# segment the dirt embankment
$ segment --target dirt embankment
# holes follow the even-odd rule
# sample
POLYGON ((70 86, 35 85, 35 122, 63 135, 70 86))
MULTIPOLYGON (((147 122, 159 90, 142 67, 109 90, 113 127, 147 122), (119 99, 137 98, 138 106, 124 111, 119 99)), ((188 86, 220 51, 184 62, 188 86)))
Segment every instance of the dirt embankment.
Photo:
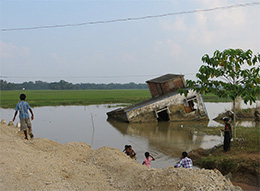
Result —
POLYGON ((37 138, 33 140, 25 141, 22 134, 18 132, 18 128, 4 124, 0 124, 1 131, 0 142, 1 146, 0 153, 0 186, 1 190, 10 191, 41 190, 46 191, 51 190, 74 191, 85 190, 92 191, 117 190, 115 191, 130 190, 158 190, 162 191, 167 190, 181 190, 186 191, 197 190, 231 190, 241 190, 241 188, 233 185, 218 170, 192 169, 175 168, 171 167, 164 169, 160 169, 148 168, 131 159, 119 150, 106 147, 94 150, 87 143, 68 143, 63 145, 53 141, 42 138, 37 138))
POLYGON ((252 191, 256 190, 260 190, 260 172, 259 168, 260 164, 260 154, 258 153, 247 152, 247 150, 241 151, 239 153, 233 152, 223 152, 223 145, 212 148, 212 149, 203 150, 202 148, 194 150, 189 153, 189 156, 193 159, 193 163, 198 166, 202 168, 211 169, 217 169, 224 175, 233 182, 233 184, 241 186, 244 190, 248 190, 252 191))

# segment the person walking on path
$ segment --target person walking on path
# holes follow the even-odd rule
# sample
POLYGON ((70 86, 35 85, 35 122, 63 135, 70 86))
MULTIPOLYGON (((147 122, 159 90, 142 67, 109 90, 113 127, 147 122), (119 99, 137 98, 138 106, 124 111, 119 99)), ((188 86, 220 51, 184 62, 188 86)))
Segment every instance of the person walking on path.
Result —
POLYGON ((222 129, 220 130, 224 132, 224 144, 223 148, 224 152, 226 152, 230 150, 230 144, 232 136, 232 129, 230 124, 228 123, 229 119, 225 117, 223 120, 225 124, 225 125, 224 129, 222 129))
POLYGON ((144 160, 142 164, 143 165, 147 165, 145 166, 150 167, 151 160, 152 161, 154 161, 155 160, 153 156, 151 156, 149 152, 145 152, 145 154, 144 154, 146 158, 144 160))
POLYGON ((179 162, 173 167, 177 168, 181 167, 186 168, 193 168, 193 164, 191 159, 186 156, 188 156, 187 152, 184 151, 182 154, 182 158, 180 162, 179 162))
POLYGON ((13 116, 13 121, 15 121, 16 116, 19 110, 19 115, 21 126, 20 125, 20 130, 24 132, 25 138, 27 141, 28 139, 27 133, 27 129, 28 127, 28 132, 30 136, 31 140, 34 136, 32 132, 32 127, 28 110, 30 111, 31 115, 31 120, 35 119, 34 118, 34 115, 32 110, 28 102, 25 101, 26 97, 26 95, 21 93, 20 98, 21 101, 16 105, 15 109, 14 118, 13 116))

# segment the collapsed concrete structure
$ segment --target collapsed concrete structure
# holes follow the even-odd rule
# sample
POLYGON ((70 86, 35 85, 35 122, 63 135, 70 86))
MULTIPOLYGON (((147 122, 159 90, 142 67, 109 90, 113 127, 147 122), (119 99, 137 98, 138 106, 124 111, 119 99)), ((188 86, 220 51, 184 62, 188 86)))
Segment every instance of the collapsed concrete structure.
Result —
POLYGON ((107 113, 109 119, 111 118, 127 122, 146 122, 169 121, 177 121, 200 120, 204 119, 208 120, 207 112, 201 95, 195 91, 187 89, 188 92, 187 97, 178 93, 178 88, 186 89, 186 84, 183 75, 167 74, 151 80, 145 81, 148 85, 152 98, 137 104, 133 105, 123 108, 119 108, 115 110, 111 111, 107 113))

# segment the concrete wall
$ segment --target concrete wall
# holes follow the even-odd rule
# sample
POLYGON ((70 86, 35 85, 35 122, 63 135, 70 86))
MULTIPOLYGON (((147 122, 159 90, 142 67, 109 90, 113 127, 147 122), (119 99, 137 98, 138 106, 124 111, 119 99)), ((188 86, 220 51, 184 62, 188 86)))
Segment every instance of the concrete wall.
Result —
POLYGON ((150 103, 141 107, 135 108, 127 112, 128 121, 131 122, 156 122, 157 120, 156 116, 155 111, 159 110, 165 107, 169 107, 169 115, 170 121, 194 120, 198 119, 202 116, 203 116, 207 115, 201 96, 197 93, 190 90, 187 96, 187 98, 183 95, 177 94, 157 101, 152 103, 150 103), (185 110, 184 106, 185 106, 184 100, 191 97, 193 97, 196 96, 198 108, 197 110, 190 113, 186 113, 185 110))

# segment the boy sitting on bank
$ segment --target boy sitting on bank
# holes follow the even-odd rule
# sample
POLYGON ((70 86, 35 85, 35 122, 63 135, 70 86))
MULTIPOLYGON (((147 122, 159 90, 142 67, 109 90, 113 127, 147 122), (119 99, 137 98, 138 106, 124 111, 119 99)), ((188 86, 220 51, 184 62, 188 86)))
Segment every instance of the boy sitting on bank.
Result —
POLYGON ((177 168, 181 167, 186 168, 192 168, 193 166, 192 160, 186 156, 188 155, 187 152, 184 151, 182 154, 182 158, 180 162, 179 162, 173 167, 177 168))

